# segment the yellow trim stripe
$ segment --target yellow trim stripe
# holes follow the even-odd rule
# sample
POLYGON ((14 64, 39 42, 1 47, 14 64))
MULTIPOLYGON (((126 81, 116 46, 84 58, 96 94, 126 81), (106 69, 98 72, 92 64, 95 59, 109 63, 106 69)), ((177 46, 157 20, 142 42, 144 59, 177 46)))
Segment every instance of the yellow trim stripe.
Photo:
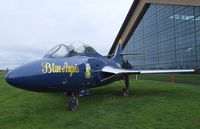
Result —
POLYGON ((118 42, 119 44, 123 44, 123 42, 121 38, 120 38, 118 42))

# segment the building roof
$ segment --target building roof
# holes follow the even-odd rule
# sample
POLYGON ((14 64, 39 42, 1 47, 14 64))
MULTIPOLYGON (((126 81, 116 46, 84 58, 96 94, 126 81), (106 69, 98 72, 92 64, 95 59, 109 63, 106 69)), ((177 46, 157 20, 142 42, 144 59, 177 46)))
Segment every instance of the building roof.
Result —
POLYGON ((123 43, 123 48, 126 45, 129 39, 139 23, 146 11, 151 3, 164 4, 182 5, 199 6, 200 6, 200 0, 134 0, 134 1, 125 19, 123 24, 122 25, 118 34, 109 52, 109 54, 113 54, 117 45, 120 39, 123 43))

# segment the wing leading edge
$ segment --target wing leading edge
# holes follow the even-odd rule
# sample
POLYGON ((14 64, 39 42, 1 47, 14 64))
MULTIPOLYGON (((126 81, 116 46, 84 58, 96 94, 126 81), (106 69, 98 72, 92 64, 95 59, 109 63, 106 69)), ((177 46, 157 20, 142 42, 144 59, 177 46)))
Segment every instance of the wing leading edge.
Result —
POLYGON ((108 66, 105 66, 102 70, 102 72, 110 73, 115 74, 152 74, 167 73, 191 73, 196 71, 193 69, 188 69, 172 70, 135 70, 119 69, 108 66))

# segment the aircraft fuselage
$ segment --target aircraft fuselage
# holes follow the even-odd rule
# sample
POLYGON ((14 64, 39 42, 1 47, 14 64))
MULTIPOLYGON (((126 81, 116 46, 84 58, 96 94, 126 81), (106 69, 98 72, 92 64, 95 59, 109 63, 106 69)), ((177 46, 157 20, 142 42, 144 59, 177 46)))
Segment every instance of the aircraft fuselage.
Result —
POLYGON ((113 61, 100 55, 90 56, 85 56, 79 55, 75 56, 62 58, 43 58, 40 60, 35 61, 28 64, 23 65, 13 70, 7 74, 6 78, 7 82, 16 87, 21 88, 27 90, 43 92, 64 92, 77 89, 84 89, 91 88, 103 85, 115 81, 115 80, 120 77, 114 78, 110 78, 109 80, 102 82, 103 79, 107 77, 107 76, 102 73, 101 70, 104 66, 108 66, 109 65, 113 67, 119 68, 117 64, 113 61))

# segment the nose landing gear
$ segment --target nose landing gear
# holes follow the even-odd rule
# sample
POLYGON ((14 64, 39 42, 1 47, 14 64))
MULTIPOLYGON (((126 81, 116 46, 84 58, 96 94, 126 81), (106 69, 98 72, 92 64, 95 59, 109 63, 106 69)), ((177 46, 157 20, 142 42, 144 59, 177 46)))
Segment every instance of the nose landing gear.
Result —
POLYGON ((69 111, 73 112, 76 111, 77 108, 79 104, 78 100, 79 92, 80 91, 76 90, 74 91, 70 91, 68 92, 69 100, 69 108, 68 106, 69 111))
POLYGON ((86 96, 90 95, 90 89, 79 89, 75 90, 72 90, 67 92, 67 94, 69 97, 69 103, 68 107, 69 111, 73 112, 76 111, 77 108, 79 104, 79 99, 77 98, 84 96, 86 96))

